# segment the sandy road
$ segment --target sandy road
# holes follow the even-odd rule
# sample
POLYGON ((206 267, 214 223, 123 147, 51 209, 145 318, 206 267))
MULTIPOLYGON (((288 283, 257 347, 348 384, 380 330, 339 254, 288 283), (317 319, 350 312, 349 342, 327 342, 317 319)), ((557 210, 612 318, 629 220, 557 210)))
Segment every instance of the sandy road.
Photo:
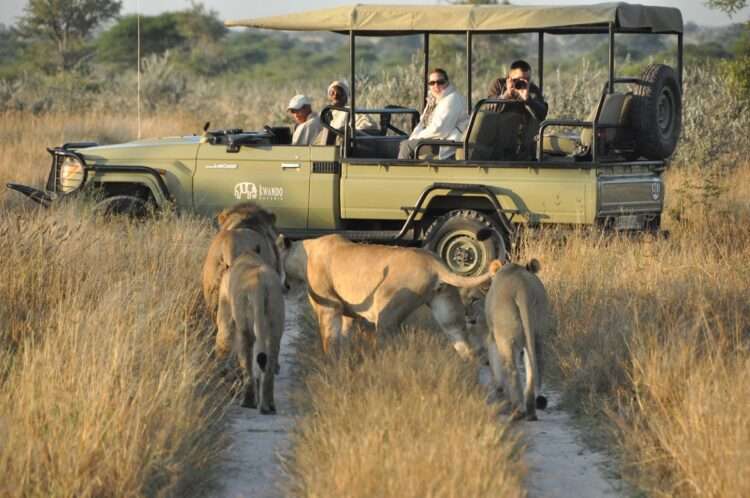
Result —
POLYGON ((607 479, 601 470, 607 461, 604 455, 590 450, 580 443, 580 435, 571 422, 570 416, 559 408, 559 395, 554 392, 547 392, 549 404, 548 410, 538 412, 539 420, 535 422, 524 422, 522 427, 528 447, 525 456, 529 471, 527 481, 529 496, 533 498, 591 498, 618 497, 623 495, 618 490, 622 483, 607 479))
POLYGON ((299 309, 298 300, 289 296, 286 300, 285 330, 282 339, 280 359, 281 370, 276 379, 275 400, 278 414, 274 415, 261 415, 258 410, 243 408, 236 404, 230 409, 230 436, 233 442, 219 471, 224 478, 220 488, 214 496, 218 498, 280 498, 282 494, 278 484, 281 478, 281 469, 277 455, 288 448, 288 433, 294 422, 289 397, 292 382, 290 365, 293 354, 291 343, 299 332, 299 309))
MULTIPOLYGON (((281 369, 276 386, 276 402, 278 413, 274 416, 259 415, 259 411, 233 406, 230 411, 230 436, 233 442, 219 471, 225 478, 214 496, 221 498, 282 498, 279 486, 282 476, 278 455, 289 447, 288 433, 294 423, 289 398, 292 383, 290 361, 294 352, 290 343, 299 332, 299 305, 297 299, 289 297, 287 301, 285 327, 281 355, 281 369)), ((530 498, 577 498, 620 497, 619 483, 608 480, 601 471, 606 459, 604 455, 591 451, 580 442, 580 435, 572 423, 569 415, 559 408, 559 394, 546 391, 549 401, 549 409, 538 412, 539 421, 518 423, 527 447, 525 457, 528 468, 527 486, 530 498)), ((486 385, 490 378, 489 368, 484 367, 480 373, 480 380, 486 385)))

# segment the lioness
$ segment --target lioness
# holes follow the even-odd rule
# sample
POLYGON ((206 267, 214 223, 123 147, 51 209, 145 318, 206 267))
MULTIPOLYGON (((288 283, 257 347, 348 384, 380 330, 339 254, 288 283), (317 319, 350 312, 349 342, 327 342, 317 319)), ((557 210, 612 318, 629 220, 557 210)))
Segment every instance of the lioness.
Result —
POLYGON ((428 304, 436 321, 448 336, 457 352, 465 358, 473 355, 465 339, 464 309, 456 287, 476 286, 490 279, 501 263, 497 260, 491 264, 491 272, 478 277, 463 277, 450 272, 434 254, 422 249, 362 244, 356 244, 338 235, 329 235, 283 245, 282 256, 287 276, 307 282, 310 302, 318 320, 323 348, 328 353, 332 341, 349 334, 355 317, 362 318, 374 324, 377 332, 396 329, 410 313, 423 304, 428 304))
POLYGON ((537 420, 536 409, 545 409, 546 398, 538 394, 541 389, 543 369, 542 346, 544 340, 554 329, 554 319, 545 288, 536 274, 540 268, 539 262, 534 259, 527 265, 507 264, 496 273, 484 300, 485 340, 496 387, 501 388, 510 401, 513 419, 519 419, 525 415, 528 420, 537 420), (523 394, 519 383, 520 371, 520 358, 523 351, 526 376, 526 385, 523 394), (525 410, 520 406, 523 397, 525 410))
POLYGON ((284 280, 283 269, 275 241, 277 234, 275 227, 275 215, 252 202, 245 202, 223 210, 217 217, 220 230, 211 242, 202 270, 202 286, 205 303, 212 318, 216 316, 219 284, 223 274, 235 258, 242 254, 252 252, 259 254, 262 260, 271 267, 277 270, 284 280))
POLYGON ((243 375, 245 388, 242 406, 252 408, 259 407, 261 413, 266 414, 276 413, 273 393, 274 389, 274 377, 277 370, 281 339, 284 326, 284 304, 282 283, 277 272, 262 261, 257 253, 247 253, 237 257, 221 279, 218 300, 216 351, 219 358, 224 358, 233 348, 238 356, 243 375), (257 366, 257 375, 253 372, 257 366), (255 382, 258 378, 258 389, 255 382))

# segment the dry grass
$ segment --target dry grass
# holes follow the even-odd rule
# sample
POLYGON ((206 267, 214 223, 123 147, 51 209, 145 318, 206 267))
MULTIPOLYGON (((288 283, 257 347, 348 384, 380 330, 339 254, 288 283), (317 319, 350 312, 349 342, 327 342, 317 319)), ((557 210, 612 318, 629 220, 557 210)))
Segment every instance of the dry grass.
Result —
MULTIPOLYGON (((197 309, 199 267, 210 235, 206 224, 194 220, 169 218, 139 225, 97 223, 79 203, 51 212, 37 212, 18 194, 3 191, 0 196, 0 471, 0 496, 102 496, 185 495, 193 477, 210 468, 222 444, 219 420, 226 399, 214 390, 202 314, 197 309)), ((744 409, 750 396, 750 305, 747 299, 750 276, 750 167, 741 144, 750 119, 747 107, 719 91, 691 97, 692 88, 724 88, 708 70, 688 68, 684 136, 673 167, 667 174, 666 239, 633 239, 551 231, 528 240, 523 258, 536 257, 543 262, 542 276, 558 313, 560 328, 547 351, 570 406, 602 418, 621 457, 623 474, 654 496, 718 497, 750 496, 750 418, 744 409)), ((290 493, 309 496, 446 496, 519 495, 521 474, 513 440, 495 420, 495 407, 486 405, 471 373, 441 341, 421 331, 390 340, 378 354, 354 355, 332 367, 314 356, 303 361, 309 405, 295 437, 290 493)), ((0 185, 12 181, 41 186, 50 164, 45 147, 85 138, 105 143, 134 139, 137 132, 133 114, 103 113, 42 114, 4 113, 0 122, 0 185)), ((248 122, 213 123, 249 127, 283 122, 283 106, 271 109, 266 98, 241 101, 239 92, 230 99, 204 100, 213 107, 243 114, 248 122)), ((193 133, 211 116, 162 112, 144 116, 143 137, 193 133)), ((562 93, 553 77, 547 82, 554 115, 574 114, 581 100, 562 93)), ((371 81, 373 103, 405 101, 388 96, 405 90, 401 83, 371 81)))
POLYGON ((367 341, 355 341, 333 361, 323 358, 316 327, 308 323, 297 346, 301 384, 297 395, 303 414, 292 434, 292 449, 286 467, 291 479, 288 496, 365 497, 385 496, 414 497, 454 497, 525 496, 521 483, 526 471, 520 463, 516 438, 509 433, 507 423, 497 414, 497 405, 487 404, 485 389, 476 382, 477 365, 463 362, 437 332, 422 328, 409 330, 398 336, 381 340, 378 348, 373 349, 367 341))
MULTIPOLYGON (((560 327, 550 350, 570 407, 605 417, 622 456, 624 475, 653 496, 730 497, 750 496, 750 417, 746 412, 750 366, 750 303, 747 299, 750 276, 750 219, 745 193, 750 175, 750 165, 743 165, 719 177, 717 198, 673 209, 682 199, 672 194, 670 210, 681 212, 681 220, 665 220, 672 233, 669 239, 601 237, 582 232, 568 236, 563 243, 553 232, 528 240, 525 257, 537 257, 543 262, 542 276, 559 316, 560 327)), ((674 170, 669 172, 668 185, 691 182, 700 170, 674 170)))
POLYGON ((70 205, 53 212, 0 214, 0 324, 0 494, 5 497, 182 495, 199 484, 222 447, 221 424, 226 395, 214 376, 207 343, 210 336, 199 307, 198 271, 208 241, 209 227, 204 221, 166 218, 145 224, 99 223, 83 205, 70 205))

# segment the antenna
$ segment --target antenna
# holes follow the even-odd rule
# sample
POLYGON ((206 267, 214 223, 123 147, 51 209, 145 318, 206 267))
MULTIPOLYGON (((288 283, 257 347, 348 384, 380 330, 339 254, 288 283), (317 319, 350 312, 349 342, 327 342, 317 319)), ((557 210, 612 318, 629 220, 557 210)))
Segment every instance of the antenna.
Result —
POLYGON ((141 140, 141 67, 140 63, 141 57, 141 44, 140 21, 141 17, 140 10, 140 0, 138 0, 137 3, 137 138, 141 140))

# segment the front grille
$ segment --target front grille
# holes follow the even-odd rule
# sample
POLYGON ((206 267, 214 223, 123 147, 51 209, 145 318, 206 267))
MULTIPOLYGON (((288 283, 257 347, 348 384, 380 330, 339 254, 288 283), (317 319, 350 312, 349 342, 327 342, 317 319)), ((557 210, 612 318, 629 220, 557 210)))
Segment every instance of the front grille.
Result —
POLYGON ((340 163, 333 161, 317 161, 313 163, 313 173, 328 174, 339 174, 340 170, 340 163))
POLYGON ((60 192, 60 170, 64 157, 55 153, 51 150, 52 162, 50 172, 47 182, 46 187, 47 192, 60 192))

